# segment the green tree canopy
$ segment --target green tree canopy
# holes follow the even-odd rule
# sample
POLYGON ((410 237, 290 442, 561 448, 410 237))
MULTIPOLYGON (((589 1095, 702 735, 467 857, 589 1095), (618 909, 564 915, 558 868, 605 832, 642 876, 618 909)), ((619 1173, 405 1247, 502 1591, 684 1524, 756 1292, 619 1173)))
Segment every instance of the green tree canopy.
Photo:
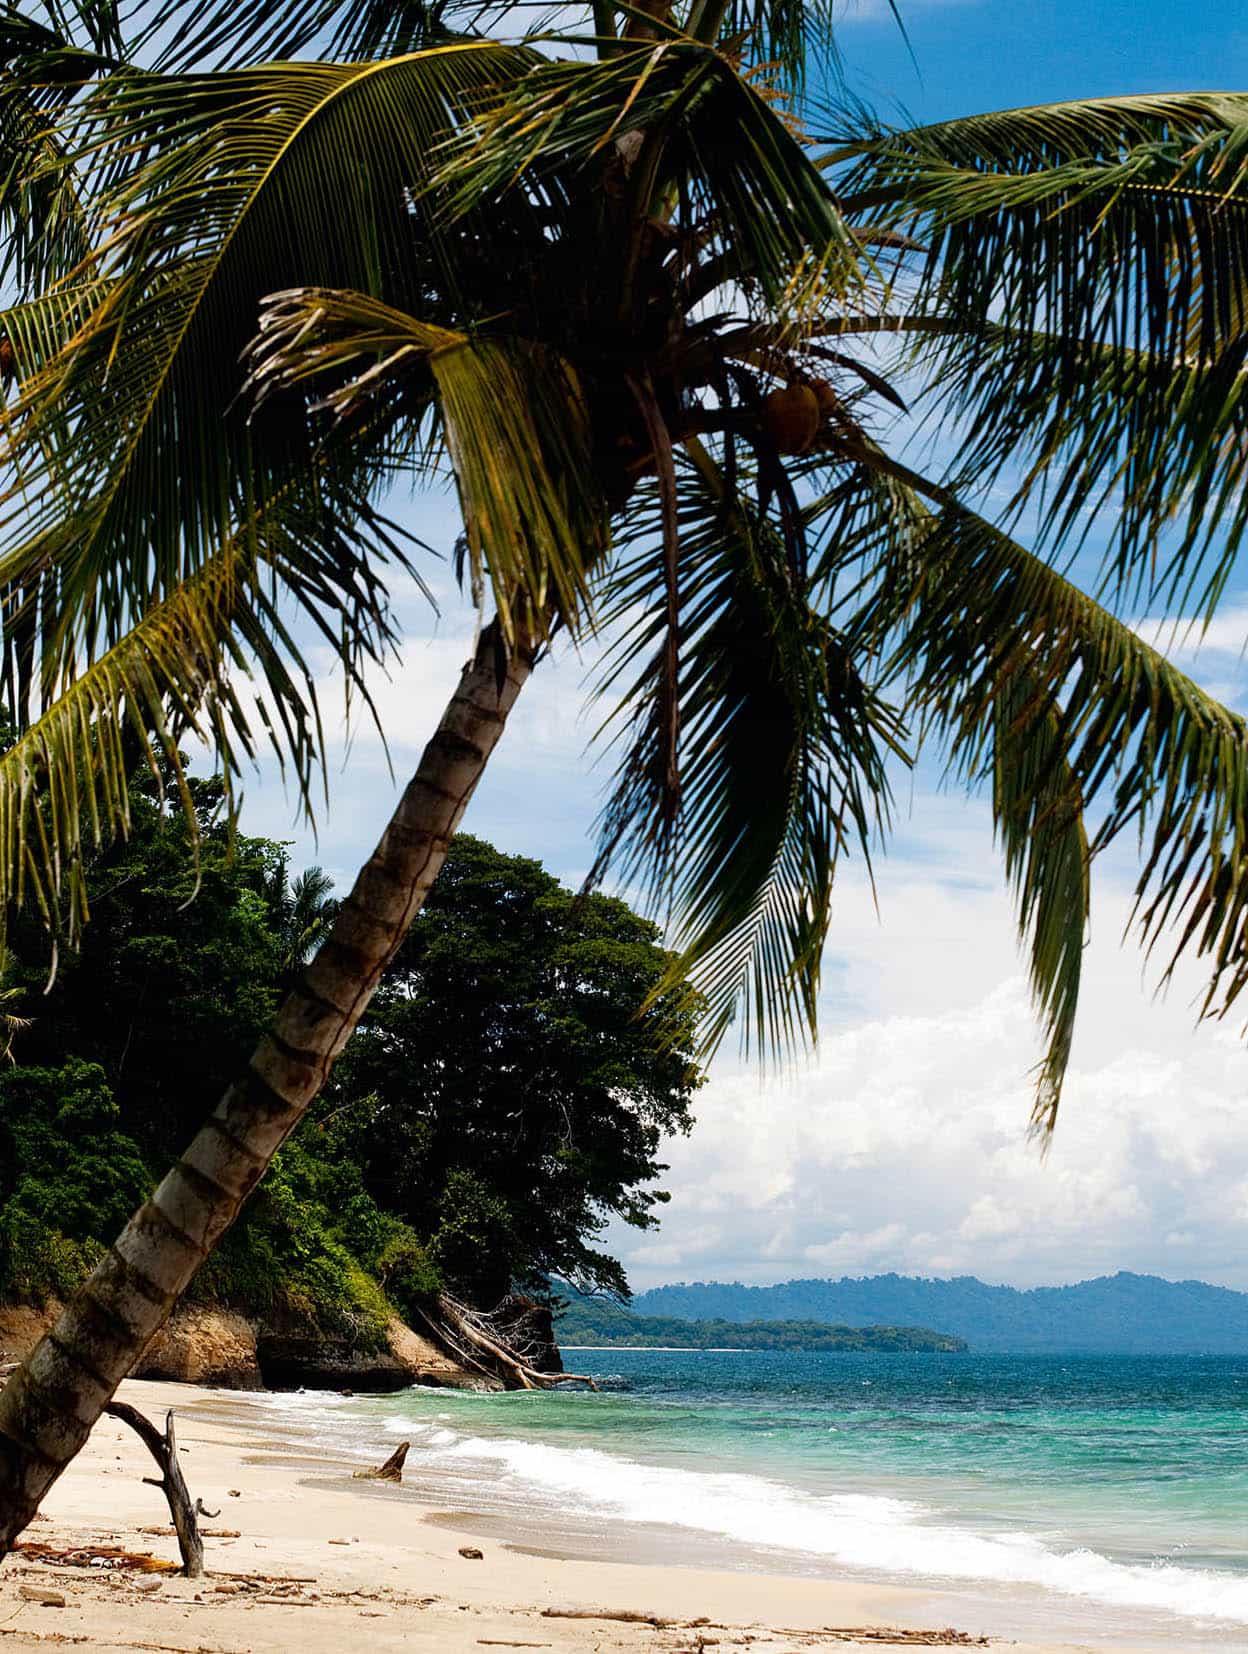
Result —
MULTIPOLYGON (((374 1315, 384 1289, 403 1310, 441 1283, 488 1309, 514 1284, 539 1285, 549 1271, 626 1294, 622 1268, 594 1244, 608 1218, 650 1226, 663 1139, 687 1129, 700 1072, 693 1058, 696 1001, 677 993, 647 1004, 667 965, 654 926, 614 898, 577 898, 539 866, 467 837, 454 845, 445 880, 390 971, 318 1112, 286 1148, 240 1224, 202 1274, 194 1291, 259 1313, 281 1311, 312 1325, 374 1315)), ((15 1065, 0 1071, 0 1295, 66 1295, 107 1244, 269 1021, 293 960, 332 906, 326 876, 315 867, 292 881, 284 845, 226 830, 220 782, 191 780, 199 848, 180 812, 162 809, 151 778, 139 777, 131 803, 132 835, 92 856, 86 880, 94 921, 62 959, 46 998, 47 942, 37 924, 16 926, 10 972, 31 1022, 15 1036, 15 1065)))
POLYGON ((697 1001, 673 992, 649 1003, 668 966, 655 927, 618 900, 596 894, 578 898, 532 860, 503 855, 484 842, 462 834, 327 1089, 321 1111, 334 1120, 354 1116, 353 1146, 373 1198, 430 1240, 434 1261, 480 1303, 498 1299, 512 1279, 531 1286, 553 1271, 585 1285, 628 1291, 620 1265, 591 1244, 609 1217, 650 1228, 653 1207, 667 1196, 649 1187, 665 1168, 657 1160, 663 1139, 691 1127, 690 1102, 701 1077, 695 1059, 697 1001))
POLYGON ((29 987, 24 1006, 33 1019, 15 1053, 23 1065, 54 1066, 69 1054, 98 1065, 117 1095, 127 1125, 156 1163, 177 1151, 273 1015, 290 944, 290 898, 287 852, 279 843, 230 832, 222 817, 221 781, 188 779, 195 823, 163 805, 153 778, 140 776, 130 789, 130 836, 95 850, 86 867, 86 885, 93 918, 74 947, 60 950, 51 989, 43 994, 49 973, 46 937, 30 916, 20 916, 13 929, 14 976, 29 987))

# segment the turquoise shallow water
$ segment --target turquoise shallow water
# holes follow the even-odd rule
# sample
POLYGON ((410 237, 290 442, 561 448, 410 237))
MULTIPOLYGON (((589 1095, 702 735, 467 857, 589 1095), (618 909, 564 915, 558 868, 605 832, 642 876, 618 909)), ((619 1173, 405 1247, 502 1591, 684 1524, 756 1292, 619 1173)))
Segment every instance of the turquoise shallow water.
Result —
POLYGON ((543 1509, 582 1518, 598 1535, 616 1533, 624 1555, 629 1532, 656 1526, 723 1549, 724 1563, 903 1581, 938 1589, 990 1591, 1078 1621, 1177 1645, 1248 1648, 1248 1359, 855 1355, 611 1350, 566 1352, 569 1366, 599 1378, 603 1391, 481 1397, 423 1390, 353 1401, 334 1410, 334 1430, 376 1444, 378 1426, 414 1439, 413 1462, 449 1478, 457 1504, 520 1511, 539 1526, 543 1509))

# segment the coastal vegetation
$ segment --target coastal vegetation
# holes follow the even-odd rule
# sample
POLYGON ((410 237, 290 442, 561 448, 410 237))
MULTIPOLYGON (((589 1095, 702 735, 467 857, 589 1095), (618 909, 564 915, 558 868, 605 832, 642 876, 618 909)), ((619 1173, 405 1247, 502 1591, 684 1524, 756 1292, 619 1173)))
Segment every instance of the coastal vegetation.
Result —
MULTIPOLYGON (((178 742, 192 732, 217 755, 231 808, 243 760, 271 740, 310 805, 322 755, 316 684, 327 646, 357 695, 394 638, 389 593, 423 555, 386 516, 390 485, 455 486, 464 526, 456 561, 481 618, 470 661, 378 846, 212 1115, 0 1398, 0 1555, 5 1551, 316 1099, 429 893, 509 714, 553 642, 602 640, 617 767, 590 884, 614 870, 665 916, 672 951, 648 1004, 695 982, 706 1049, 730 1028, 765 1053, 813 1038, 834 877, 843 856, 869 857, 889 824, 889 772, 928 738, 960 779, 989 792, 1046 1038, 1035 1121, 1054 1123, 1078 997, 1093 852, 1140 832, 1139 926, 1206 957, 1210 1012, 1243 988, 1248 756, 1244 725, 1147 645, 1124 618, 1150 605, 1208 615, 1223 591, 1244 528, 1244 96, 1203 94, 1110 98, 890 132, 856 108, 804 125, 805 82, 835 71, 830 9, 790 0, 707 0, 556 15, 566 34, 518 38, 512 9, 169 0, 138 9, 131 39, 114 4, 91 2, 3 16, 0 201, 12 302, 0 318, 0 374, 12 389, 0 437, 3 678, 16 737, 0 758, 0 897, 45 923, 66 966, 87 933, 91 851, 134 828, 130 773, 144 752, 198 824, 178 742), (926 475, 901 458, 895 415, 919 404, 953 459, 926 475), (1109 554, 1084 591, 1063 560, 1103 504, 1113 507, 1109 554)), ((93 1074, 77 1090, 114 1130, 93 1074)))
POLYGON ((564 1347, 604 1345, 639 1348, 656 1347, 691 1349, 796 1350, 820 1352, 929 1353, 962 1353, 968 1348, 964 1339, 923 1327, 879 1325, 857 1326, 831 1324, 815 1320, 756 1320, 686 1319, 669 1316, 631 1313, 617 1304, 576 1294, 564 1299, 555 1316, 555 1333, 564 1347))
MULTIPOLYGON (((692 1057, 695 1005, 642 1007, 668 965, 654 926, 600 894, 579 900, 537 865, 463 836, 312 1117, 282 1150, 248 1210, 192 1282, 191 1299, 240 1311, 293 1334, 346 1340, 355 1353, 379 1348, 394 1313, 425 1327, 444 1291, 490 1311, 512 1286, 541 1288, 553 1269, 591 1289, 628 1290, 617 1263, 593 1245, 608 1219, 652 1227, 663 1138, 686 1131, 700 1072, 692 1057), (669 1038, 660 1046, 651 1024, 661 1017, 669 1038)), ((292 882, 283 846, 226 830, 219 782, 192 780, 199 853, 181 816, 161 810, 154 786, 141 772, 131 799, 131 836, 92 855, 84 875, 95 920, 46 993, 47 943, 39 925, 18 921, 11 931, 7 981, 26 1017, 0 1075, 0 1305, 65 1300, 76 1290, 270 1020, 285 983, 321 934, 333 909, 326 879, 315 870, 292 882)))

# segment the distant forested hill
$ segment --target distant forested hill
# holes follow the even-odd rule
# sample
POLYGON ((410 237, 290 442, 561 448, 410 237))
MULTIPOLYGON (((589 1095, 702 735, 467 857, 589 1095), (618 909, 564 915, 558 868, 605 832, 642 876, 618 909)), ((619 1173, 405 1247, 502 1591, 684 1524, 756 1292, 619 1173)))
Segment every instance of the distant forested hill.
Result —
POLYGON ((899 1352, 958 1353, 967 1347, 961 1339, 920 1327, 876 1326, 842 1326, 813 1321, 773 1320, 743 1322, 724 1320, 690 1320, 672 1317, 639 1317, 602 1298, 584 1298, 557 1282, 559 1294, 571 1300, 555 1321, 558 1342, 565 1349, 580 1345, 661 1346, 689 1349, 725 1348, 899 1352))
POLYGON ((873 1323, 938 1327, 965 1339, 975 1352, 1248 1353, 1248 1294, 1193 1281, 1171 1282, 1152 1276, 1123 1272, 1069 1286, 1024 1290, 987 1284, 971 1276, 939 1281, 890 1274, 863 1278, 795 1280, 765 1288, 715 1282, 668 1285, 637 1294, 630 1307, 635 1315, 751 1322, 789 1320, 858 1325, 873 1323))

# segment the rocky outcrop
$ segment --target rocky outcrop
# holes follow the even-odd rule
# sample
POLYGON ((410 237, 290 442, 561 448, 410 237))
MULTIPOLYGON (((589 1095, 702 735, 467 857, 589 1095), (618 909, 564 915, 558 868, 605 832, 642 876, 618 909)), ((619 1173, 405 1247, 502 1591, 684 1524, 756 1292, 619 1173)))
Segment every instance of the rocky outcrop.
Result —
POLYGON ((49 1300, 47 1304, 39 1308, 26 1305, 0 1305, 0 1363, 22 1359, 57 1318, 63 1306, 57 1300, 49 1300))
POLYGON ((502 1387, 500 1383, 468 1370, 395 1317, 388 1324, 385 1348, 363 1353, 345 1340, 317 1337, 297 1329, 261 1329, 257 1341, 258 1366, 264 1383, 269 1388, 349 1389, 355 1391, 393 1391, 416 1383, 434 1386, 476 1390, 502 1387))
MULTIPOLYGON (((181 1304, 134 1369, 133 1376, 240 1390, 304 1388, 367 1391, 399 1390, 414 1384, 473 1390, 502 1389, 501 1382, 460 1365, 430 1339, 413 1331, 395 1316, 389 1324, 383 1349, 363 1354, 344 1340, 328 1339, 297 1327, 269 1328, 238 1313, 212 1305, 181 1304)), ((59 1315, 62 1305, 52 1300, 46 1306, 0 1305, 0 1365, 23 1358, 59 1315)))
POLYGON ((257 1357, 257 1337, 255 1325, 242 1315, 220 1307, 192 1304, 178 1305, 169 1321, 142 1356, 132 1375, 139 1378, 168 1380, 240 1390, 258 1390, 265 1387, 257 1357))
MULTIPOLYGON (((416 1332, 395 1316, 389 1323, 383 1348, 364 1353, 345 1340, 325 1337, 295 1325, 269 1326, 233 1311, 205 1304, 183 1303, 138 1362, 131 1376, 242 1390, 306 1388, 382 1392, 402 1389, 414 1384, 478 1391, 504 1388, 503 1380, 459 1363, 429 1337, 416 1332)), ((24 1357, 60 1313, 62 1305, 52 1300, 45 1307, 0 1306, 0 1365, 24 1357)), ((539 1351, 540 1338, 550 1336, 549 1312, 544 1326, 523 1324, 517 1308, 515 1325, 533 1352, 549 1363, 551 1351, 539 1351)), ((557 1349, 550 1364, 539 1370, 561 1371, 557 1349)))
POLYGON ((411 1376, 407 1381, 439 1387, 480 1391, 502 1389, 501 1381, 470 1371, 445 1353, 430 1339, 417 1333, 396 1317, 389 1323, 388 1336, 391 1351, 411 1376))

